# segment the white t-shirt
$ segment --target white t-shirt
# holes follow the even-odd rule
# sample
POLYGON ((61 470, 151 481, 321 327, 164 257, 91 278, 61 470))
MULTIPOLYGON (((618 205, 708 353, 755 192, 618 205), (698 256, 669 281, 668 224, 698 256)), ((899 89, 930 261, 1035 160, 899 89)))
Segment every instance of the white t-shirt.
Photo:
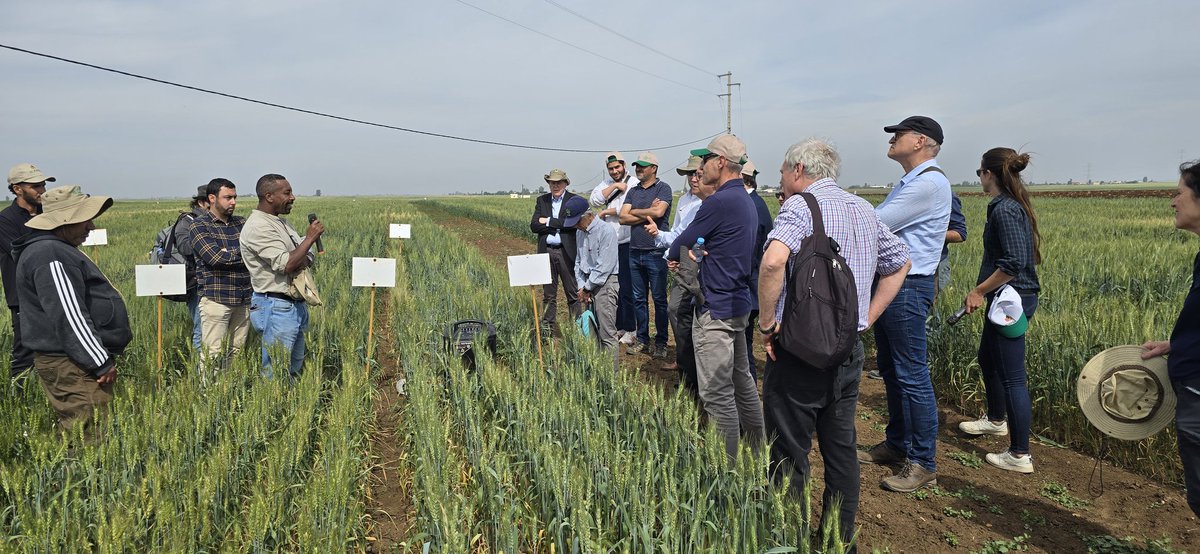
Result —
MULTIPOLYGON (((590 205, 594 208, 606 209, 607 208, 614 208, 618 214, 603 217, 602 219, 613 227, 617 234, 618 244, 627 244, 630 240, 630 230, 629 226, 621 225, 619 219, 619 214, 621 207, 625 200, 626 192, 621 192, 610 201, 606 203, 606 199, 603 194, 604 190, 615 182, 610 177, 606 177, 603 181, 594 188, 590 196, 590 205)), ((627 174, 627 183, 632 182, 632 177, 627 174)))

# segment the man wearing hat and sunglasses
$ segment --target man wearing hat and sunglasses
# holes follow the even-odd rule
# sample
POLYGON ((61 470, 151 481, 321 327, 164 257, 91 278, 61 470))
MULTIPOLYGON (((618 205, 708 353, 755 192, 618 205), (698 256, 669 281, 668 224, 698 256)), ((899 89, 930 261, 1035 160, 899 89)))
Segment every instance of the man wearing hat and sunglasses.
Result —
POLYGON ((11 316, 13 339, 10 361, 10 376, 15 377, 31 367, 33 363, 33 352, 24 345, 21 332, 19 312, 19 301, 16 284, 16 261, 11 254, 13 243, 28 234, 31 230, 24 224, 41 212, 41 197, 45 192, 46 182, 53 182, 56 178, 46 176, 35 165, 28 163, 22 163, 12 167, 8 175, 8 185, 15 198, 12 204, 0 212, 0 276, 3 280, 3 288, 11 316))
POLYGON ((557 307, 557 291, 560 280, 570 313, 574 317, 583 312, 578 297, 578 288, 575 277, 576 241, 575 228, 562 224, 562 208, 564 203, 577 196, 566 190, 570 182, 566 172, 560 169, 554 169, 543 176, 551 192, 538 196, 529 229, 538 236, 537 252, 550 254, 551 283, 543 285, 543 305, 542 323, 554 336, 559 333, 556 323, 557 307))
POLYGON ((85 195, 76 184, 48 190, 42 197, 43 212, 25 224, 34 231, 14 244, 13 252, 17 257, 17 288, 20 298, 20 313, 25 345, 34 352, 34 366, 63 431, 81 422, 86 426, 94 413, 101 410, 111 401, 113 384, 118 374, 114 358, 122 353, 132 338, 126 307, 120 294, 92 261, 78 249, 95 227, 92 221, 113 205, 110 197, 85 195))

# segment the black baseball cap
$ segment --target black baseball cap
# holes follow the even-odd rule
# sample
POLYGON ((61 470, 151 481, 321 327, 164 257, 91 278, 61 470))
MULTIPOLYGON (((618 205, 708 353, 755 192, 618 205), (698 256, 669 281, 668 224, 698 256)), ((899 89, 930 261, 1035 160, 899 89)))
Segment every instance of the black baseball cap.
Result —
POLYGON ((913 131, 929 137, 939 144, 944 144, 944 138, 942 127, 936 121, 928 116, 911 116, 905 119, 898 124, 884 127, 884 133, 895 133, 901 131, 913 131))

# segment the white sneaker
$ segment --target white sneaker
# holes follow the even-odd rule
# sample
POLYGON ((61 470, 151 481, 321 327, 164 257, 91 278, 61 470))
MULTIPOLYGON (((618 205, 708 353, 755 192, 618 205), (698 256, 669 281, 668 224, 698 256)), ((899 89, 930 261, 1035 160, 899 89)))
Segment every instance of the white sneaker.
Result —
POLYGON ((632 345, 637 342, 636 337, 636 333, 632 331, 619 331, 618 334, 619 335, 618 342, 628 345, 632 345))
POLYGON ((1034 472, 1034 469, 1031 455, 1017 456, 1006 450, 1002 453, 996 454, 989 453, 984 456, 988 463, 998 468, 1005 470, 1028 474, 1034 472))
POLYGON ((1008 435, 1007 422, 996 423, 992 423, 985 415, 974 421, 960 422, 959 429, 964 432, 971 435, 1008 435))

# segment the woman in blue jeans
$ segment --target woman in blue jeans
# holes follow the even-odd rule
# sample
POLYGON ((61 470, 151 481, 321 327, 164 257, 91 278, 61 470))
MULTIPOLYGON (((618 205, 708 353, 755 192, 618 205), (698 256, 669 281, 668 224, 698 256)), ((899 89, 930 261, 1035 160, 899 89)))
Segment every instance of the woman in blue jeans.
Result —
MULTIPOLYGON (((985 152, 978 173, 984 192, 994 197, 988 205, 983 237, 983 257, 976 287, 967 294, 964 304, 968 313, 993 302, 997 290, 1006 283, 1020 294, 1026 319, 1031 319, 1036 308, 1040 286, 1035 266, 1041 262, 1040 243, 1037 220, 1030 202, 1030 197, 1019 174, 1029 164, 1029 155, 1002 146, 985 152)), ((996 325, 985 318, 978 355, 986 390, 987 414, 978 420, 960 423, 960 430, 972 435, 992 434, 997 435, 1011 434, 1009 448, 1004 452, 986 455, 986 462, 1001 469, 1025 473, 1034 472, 1029 443, 1031 420, 1031 405, 1025 365, 1025 335, 1009 338, 1000 334, 996 325)))

